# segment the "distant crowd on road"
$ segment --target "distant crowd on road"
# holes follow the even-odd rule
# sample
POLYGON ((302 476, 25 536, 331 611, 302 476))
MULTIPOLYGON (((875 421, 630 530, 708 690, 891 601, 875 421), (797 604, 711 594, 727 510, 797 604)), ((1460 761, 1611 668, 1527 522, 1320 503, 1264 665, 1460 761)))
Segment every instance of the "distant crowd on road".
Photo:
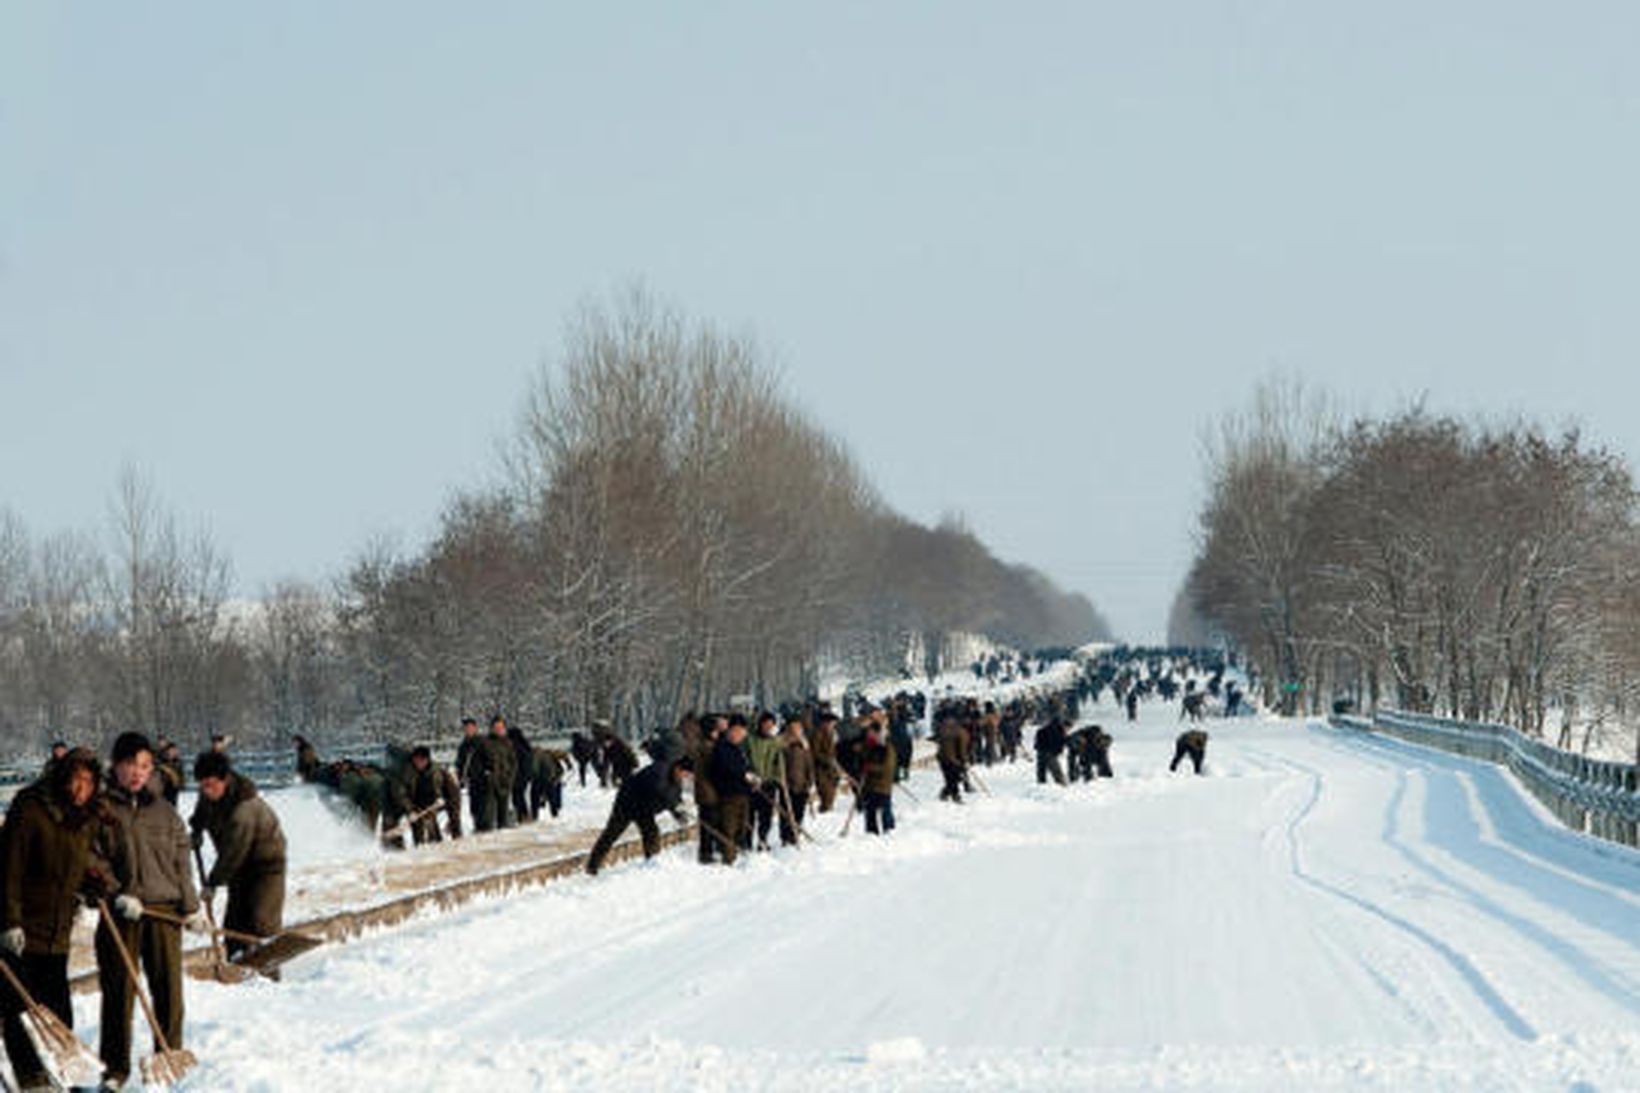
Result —
MULTIPOLYGON (((923 691, 904 690, 876 702, 850 694, 839 711, 817 699, 783 705, 778 711, 689 713, 634 748, 605 720, 570 735, 568 748, 537 746, 502 716, 462 719, 453 765, 437 763, 429 747, 389 747, 385 764, 323 759, 309 739, 296 736, 298 773, 354 809, 388 846, 420 845, 511 828, 561 813, 566 781, 615 789, 610 815, 586 859, 587 872, 598 873, 624 832, 636 825, 645 857, 659 852, 659 814, 698 825, 694 854, 700 863, 734 865, 743 854, 814 839, 808 828, 849 799, 842 834, 860 817, 869 835, 886 835, 896 829, 895 798, 907 785, 920 735, 941 773, 940 801, 959 804, 976 792, 989 793, 983 770, 1034 758, 1037 783, 1064 785, 1113 777, 1111 732, 1081 721, 1081 710, 1108 693, 1131 722, 1143 702, 1179 702, 1179 718, 1193 724, 1178 736, 1171 771, 1187 759, 1202 774, 1208 736, 1197 724, 1211 711, 1235 717, 1246 701, 1222 665, 1186 657, 1111 656, 1085 663, 1071 682, 1046 686, 1040 662, 1030 689, 1003 702, 951 696, 932 703, 923 691)), ((38 1004, 71 1025, 67 975, 72 921, 79 906, 95 907, 100 917, 94 944, 102 996, 101 1053, 110 1089, 123 1087, 130 1071, 132 1005, 140 974, 151 997, 156 1042, 183 1043, 182 929, 198 929, 228 939, 225 956, 236 961, 282 929, 287 849, 278 819, 250 779, 235 771, 222 736, 192 764, 199 796, 186 825, 176 808, 184 782, 180 748, 171 741, 124 732, 114 742, 106 775, 95 752, 60 741, 39 778, 16 796, 0 832, 0 959, 13 975, 0 989, 6 1050, 20 1089, 49 1088, 51 1082, 21 1017, 38 1004), (217 928, 208 911, 217 888, 228 894, 223 928, 217 928), (217 856, 207 871, 201 849, 208 837, 217 856)), ((997 681, 1032 679, 1029 660, 995 658, 976 665, 976 675, 997 681)))

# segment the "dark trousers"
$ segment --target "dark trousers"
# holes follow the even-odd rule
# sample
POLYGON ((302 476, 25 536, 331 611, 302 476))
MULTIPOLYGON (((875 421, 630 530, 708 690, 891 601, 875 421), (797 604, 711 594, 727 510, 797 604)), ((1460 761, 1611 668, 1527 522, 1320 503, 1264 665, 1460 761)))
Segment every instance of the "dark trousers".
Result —
POLYGON ((1113 772, 1110 765, 1108 749, 1098 749, 1093 754, 1093 762, 1099 777, 1104 778, 1113 778, 1113 772))
POLYGON ((827 774, 816 773, 817 811, 821 813, 827 813, 832 810, 839 783, 838 776, 834 772, 827 774))
POLYGON ((652 814, 629 812, 617 804, 612 810, 609 820, 593 846, 587 862, 587 872, 594 875, 599 871, 610 850, 630 825, 636 824, 639 830, 645 858, 652 858, 659 851, 660 837, 658 826, 652 814))
POLYGON ((1060 785, 1066 785, 1066 780, 1060 765, 1058 753, 1050 753, 1039 750, 1037 754, 1037 782, 1044 785, 1051 774, 1054 782, 1060 785))
POLYGON ((863 795, 861 803, 865 813, 866 831, 872 834, 883 834, 893 830, 895 826, 891 795, 867 791, 863 795))
POLYGON ((783 809, 780 819, 780 832, 781 840, 784 845, 794 845, 799 841, 799 834, 797 828, 793 826, 792 820, 801 825, 808 801, 808 792, 793 792, 790 796, 790 818, 783 809))
MULTIPOLYGON (((237 878, 228 885, 228 900, 222 924, 224 928, 261 937, 272 937, 282 931, 282 915, 285 896, 285 875, 283 871, 254 874, 237 878)), ((230 958, 252 947, 248 942, 226 939, 225 947, 230 958)))
POLYGON ((743 841, 749 831, 750 801, 747 796, 738 794, 721 798, 718 807, 718 816, 721 822, 720 831, 723 837, 719 842, 723 863, 729 865, 734 864, 743 841))
MULTIPOLYGON (((146 918, 137 922, 117 921, 121 939, 145 976, 159 1026, 170 1049, 182 1047, 184 1009, 180 927, 146 918)), ((101 999, 99 1053, 107 1068, 107 1076, 124 1080, 130 1073, 132 1019, 136 985, 132 981, 106 921, 97 927, 95 943, 101 999)), ((155 1051, 161 1050, 156 1040, 155 1051)))
POLYGON ((491 805, 495 828, 502 829, 516 826, 518 819, 512 807, 512 793, 513 783, 492 782, 491 789, 492 805, 491 805))
POLYGON ((468 783, 469 805, 474 831, 479 832, 487 832, 495 828, 495 817, 493 805, 493 798, 488 777, 471 776, 468 783))
MULTIPOLYGON (((34 1000, 60 1017, 67 1026, 72 1027, 73 1018, 67 974, 68 954, 26 954, 18 958, 6 952, 2 957, 20 979, 34 1000)), ((19 1085, 36 1084, 44 1080, 44 1068, 23 1026, 21 1017, 26 1005, 7 982, 0 983, 0 1008, 4 1012, 3 1039, 7 1054, 19 1085)))
POLYGON ((696 797, 696 810, 699 821, 697 859, 702 864, 712 864, 723 849, 714 830, 721 832, 722 828, 719 806, 715 798, 709 801, 696 797))
POLYGON ((539 810, 539 799, 533 796, 529 780, 519 779, 514 782, 512 790, 511 801, 512 812, 517 822, 521 823, 530 820, 534 820, 539 810))
POLYGON ((959 763, 941 759, 939 763, 944 780, 944 785, 939 796, 941 800, 950 800, 957 803, 961 802, 962 787, 965 774, 964 767, 959 763))
POLYGON ((1204 756, 1204 749, 1194 749, 1180 742, 1176 747, 1175 754, 1169 768, 1170 772, 1176 770, 1181 760, 1188 756, 1192 763, 1196 774, 1200 775, 1204 756))
POLYGON ((533 814, 538 815, 540 811, 540 807, 543 803, 548 807, 550 816, 556 819, 562 808, 562 781, 548 781, 542 785, 539 791, 539 799, 534 802, 533 814))
POLYGON ((757 846, 761 849, 768 849, 768 837, 775 814, 779 807, 780 786, 765 783, 750 796, 751 813, 755 828, 757 846))

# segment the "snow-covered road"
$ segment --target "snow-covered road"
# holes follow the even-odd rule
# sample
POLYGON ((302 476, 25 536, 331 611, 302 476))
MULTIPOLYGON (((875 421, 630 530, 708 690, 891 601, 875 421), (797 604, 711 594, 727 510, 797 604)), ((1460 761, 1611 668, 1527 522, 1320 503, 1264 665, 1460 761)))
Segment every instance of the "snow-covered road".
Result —
POLYGON ((1155 707, 1132 727, 1104 709, 1118 778, 1089 787, 1039 787, 1026 764, 980 770, 991 791, 956 808, 936 802, 937 773, 920 771, 912 784, 922 803, 900 794, 901 829, 890 838, 838 837, 842 813, 813 824, 822 845, 754 857, 739 869, 701 868, 683 853, 494 902, 305 959, 281 985, 197 986, 190 995, 189 1043, 203 1061, 190 1089, 346 1089, 880 1088, 1615 1089, 1640 1087, 1640 855, 1564 833, 1495 768, 1388 742, 1280 721, 1213 723, 1207 776, 1168 775, 1177 708, 1155 707))

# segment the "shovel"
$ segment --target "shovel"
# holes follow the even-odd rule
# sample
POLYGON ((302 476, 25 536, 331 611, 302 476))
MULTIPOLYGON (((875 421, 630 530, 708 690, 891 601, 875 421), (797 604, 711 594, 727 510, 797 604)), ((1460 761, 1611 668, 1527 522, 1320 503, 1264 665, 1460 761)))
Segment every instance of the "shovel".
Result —
MULTIPOLYGON (((291 932, 284 932, 268 937, 216 926, 212 916, 211 927, 214 947, 220 963, 211 969, 211 977, 226 983, 239 983, 258 973, 274 978, 277 967, 325 943, 322 938, 291 932), (235 961, 222 955, 221 938, 243 942, 250 947, 235 961)), ((185 925, 185 921, 178 916, 153 908, 144 908, 144 914, 157 920, 178 925, 185 925)))
POLYGON ((100 1057, 78 1038, 56 1013, 36 1001, 29 993, 20 978, 7 961, 0 958, 0 970, 24 1005, 20 1018, 25 1031, 50 1079, 60 1089, 98 1085, 106 1069, 100 1057))
MULTIPOLYGON (((251 973, 244 973, 230 963, 222 945, 220 933, 217 928, 212 901, 202 900, 210 928, 214 957, 210 971, 211 977, 225 984, 243 982, 251 973)), ((196 844, 193 850, 202 885, 208 876, 204 866, 201 848, 196 844)), ((167 915, 157 913, 145 907, 145 913, 157 918, 172 921, 167 915)), ((179 919, 174 919, 176 925, 186 925, 179 919)))
POLYGON ((158 1021, 139 969, 127 946, 119 928, 119 924, 109 909, 106 900, 99 899, 98 906, 106 926, 125 966, 133 987, 151 1027, 157 1048, 153 1054, 142 1059, 140 1066, 144 1085, 170 1087, 182 1079, 185 1074, 198 1063, 191 1050, 171 1048, 158 1021))
POLYGON ((438 801, 420 810, 404 815, 393 827, 382 832, 380 839, 384 842, 393 838, 402 838, 407 831, 413 832, 415 825, 428 816, 432 815, 445 807, 444 801, 438 801))
MULTIPOLYGON (((228 960, 221 942, 222 931, 215 924, 214 913, 208 904, 204 904, 209 924, 213 958, 202 975, 197 965, 190 970, 194 978, 209 978, 225 984, 241 983, 255 974, 253 970, 233 963, 228 960)), ((151 907, 144 907, 144 913, 147 917, 186 929, 187 923, 182 917, 151 907)))

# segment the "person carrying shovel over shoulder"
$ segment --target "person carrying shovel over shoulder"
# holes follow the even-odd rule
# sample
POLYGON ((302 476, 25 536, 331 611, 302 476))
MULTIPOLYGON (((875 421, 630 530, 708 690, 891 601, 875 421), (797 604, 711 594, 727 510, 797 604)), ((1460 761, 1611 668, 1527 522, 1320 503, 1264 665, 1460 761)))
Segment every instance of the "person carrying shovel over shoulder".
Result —
POLYGON ((95 853, 108 862, 120 893, 110 902, 114 915, 98 926, 95 942, 101 998, 100 1053, 106 1067, 105 1085, 121 1089, 130 1073, 134 995, 138 987, 129 973, 119 944, 141 964, 152 998, 156 1024, 170 1050, 182 1048, 184 1012, 181 929, 176 920, 203 932, 207 927, 193 879, 188 831, 176 809, 166 799, 150 741, 142 733, 126 732, 117 737, 112 751, 109 781, 101 800, 108 819, 96 839, 95 853), (166 912, 174 921, 143 917, 145 908, 166 912))
MULTIPOLYGON (((281 933, 286 877, 286 843, 279 820, 251 780, 234 771, 226 754, 205 751, 196 759, 194 775, 199 788, 199 799, 190 822, 194 832, 196 855, 202 834, 209 834, 217 857, 205 879, 201 899, 210 904, 216 888, 225 887, 229 893, 223 925, 226 930, 265 938, 281 933)), ((247 941, 230 937, 227 943, 230 958, 251 947, 247 941)))

